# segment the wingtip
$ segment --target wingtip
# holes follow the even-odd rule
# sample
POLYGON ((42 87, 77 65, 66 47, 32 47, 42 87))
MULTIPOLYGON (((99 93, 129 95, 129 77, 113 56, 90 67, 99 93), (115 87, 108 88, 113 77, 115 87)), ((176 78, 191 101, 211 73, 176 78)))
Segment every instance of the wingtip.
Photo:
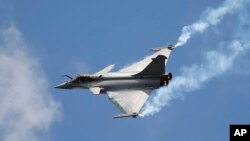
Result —
POLYGON ((167 49, 171 50, 175 48, 175 45, 171 44, 169 44, 167 45, 162 47, 156 48, 150 48, 151 51, 155 51, 156 52, 161 50, 164 49, 169 48, 167 49))
POLYGON ((175 48, 175 45, 171 44, 170 44, 166 47, 171 50, 175 48))
POLYGON ((115 118, 124 118, 128 117, 137 118, 138 116, 138 114, 137 113, 133 113, 131 114, 122 114, 115 116, 112 117, 115 118))

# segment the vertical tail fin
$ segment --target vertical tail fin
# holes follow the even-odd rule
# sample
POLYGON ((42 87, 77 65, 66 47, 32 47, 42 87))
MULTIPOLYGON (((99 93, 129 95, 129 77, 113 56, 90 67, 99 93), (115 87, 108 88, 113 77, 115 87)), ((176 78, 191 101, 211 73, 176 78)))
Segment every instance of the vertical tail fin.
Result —
POLYGON ((162 55, 158 55, 156 58, 152 58, 152 62, 143 70, 139 73, 134 75, 134 76, 138 76, 153 75, 161 75, 165 73, 165 59, 167 59, 167 57, 162 55))

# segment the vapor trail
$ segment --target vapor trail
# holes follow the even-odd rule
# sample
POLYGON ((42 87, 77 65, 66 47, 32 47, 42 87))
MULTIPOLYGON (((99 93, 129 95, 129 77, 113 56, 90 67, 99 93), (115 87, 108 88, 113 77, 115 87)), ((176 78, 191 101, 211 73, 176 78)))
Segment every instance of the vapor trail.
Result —
POLYGON ((206 54, 206 61, 201 64, 198 65, 196 64, 189 67, 184 68, 180 76, 175 77, 171 82, 167 88, 160 88, 152 98, 148 101, 147 102, 141 113, 141 117, 146 116, 155 114, 155 113, 160 111, 163 106, 168 105, 171 100, 175 98, 179 98, 183 96, 183 94, 193 91, 200 88, 205 82, 221 74, 222 74, 230 68, 233 64, 236 57, 240 55, 246 48, 240 42, 236 40, 229 44, 227 48, 220 51, 216 50, 211 51, 206 54))
POLYGON ((225 0, 222 5, 215 9, 213 8, 207 8, 203 13, 198 21, 190 25, 186 26, 185 25, 182 29, 182 32, 178 39, 178 40, 175 46, 178 47, 183 45, 187 43, 191 36, 199 32, 200 33, 201 33, 206 30, 209 26, 214 26, 220 23, 223 18, 226 14, 231 14, 235 12, 243 7, 245 3, 249 2, 249 0, 225 0))
POLYGON ((184 27, 176 45, 177 47, 185 44, 188 40, 193 34, 198 32, 202 32, 211 25, 216 25, 221 22, 221 20, 225 14, 229 13, 238 12, 237 14, 239 17, 239 25, 238 30, 235 35, 235 39, 227 45, 222 48, 213 50, 206 53, 205 57, 205 61, 200 64, 195 64, 189 67, 184 67, 181 72, 181 75, 174 78, 171 82, 167 88, 161 88, 155 92, 157 93, 151 97, 144 106, 141 112, 140 116, 142 117, 152 115, 160 111, 164 106, 168 105, 172 99, 178 98, 182 98, 185 94, 198 89, 206 82, 215 77, 220 75, 224 73, 231 68, 235 60, 238 56, 242 54, 250 48, 249 29, 244 29, 244 27, 249 27, 250 25, 249 20, 248 22, 249 16, 248 11, 244 11, 243 5, 250 1, 226 0, 219 8, 215 9, 209 9, 204 12, 198 22, 195 22, 194 24, 184 27))

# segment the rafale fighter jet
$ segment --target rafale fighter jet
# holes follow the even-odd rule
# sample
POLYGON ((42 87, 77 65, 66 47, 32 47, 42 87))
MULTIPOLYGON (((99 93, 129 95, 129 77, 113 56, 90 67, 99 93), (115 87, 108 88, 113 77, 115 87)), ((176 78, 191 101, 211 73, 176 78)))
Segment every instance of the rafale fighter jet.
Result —
POLYGON ((138 62, 131 65, 117 72, 111 72, 114 66, 115 65, 111 65, 94 74, 82 74, 75 77, 74 78, 67 75, 64 75, 70 79, 70 80, 60 84, 54 88, 69 89, 80 88, 89 89, 93 94, 97 95, 102 94, 106 94, 109 98, 120 110, 123 113, 114 117, 114 118, 131 117, 137 117, 141 109, 152 91, 153 90, 163 86, 167 86, 173 75, 169 72, 165 72, 165 66, 169 58, 171 52, 174 47, 173 45, 169 45, 162 48, 156 48, 150 49, 155 52, 155 53, 138 62))

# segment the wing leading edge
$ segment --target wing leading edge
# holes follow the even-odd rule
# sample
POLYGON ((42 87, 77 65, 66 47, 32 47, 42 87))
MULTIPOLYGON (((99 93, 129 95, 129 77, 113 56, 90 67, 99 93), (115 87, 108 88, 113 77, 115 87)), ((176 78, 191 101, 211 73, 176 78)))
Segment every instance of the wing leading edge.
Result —
POLYGON ((107 94, 109 98, 119 109, 123 114, 121 115, 116 116, 113 118, 126 117, 130 117, 128 116, 136 117, 140 111, 144 104, 147 100, 152 90, 148 89, 146 91, 146 89, 144 90, 121 90, 111 91, 107 91, 107 94))
POLYGON ((155 53, 147 57, 142 60, 132 64, 118 71, 121 72, 135 72, 135 74, 140 72, 144 70, 152 61, 152 58, 157 58, 157 56, 162 56, 166 57, 166 60, 164 62, 164 68, 165 66, 166 65, 172 50, 173 50, 173 47, 171 46, 165 46, 167 47, 159 48, 156 50, 153 51, 157 51, 155 53))

